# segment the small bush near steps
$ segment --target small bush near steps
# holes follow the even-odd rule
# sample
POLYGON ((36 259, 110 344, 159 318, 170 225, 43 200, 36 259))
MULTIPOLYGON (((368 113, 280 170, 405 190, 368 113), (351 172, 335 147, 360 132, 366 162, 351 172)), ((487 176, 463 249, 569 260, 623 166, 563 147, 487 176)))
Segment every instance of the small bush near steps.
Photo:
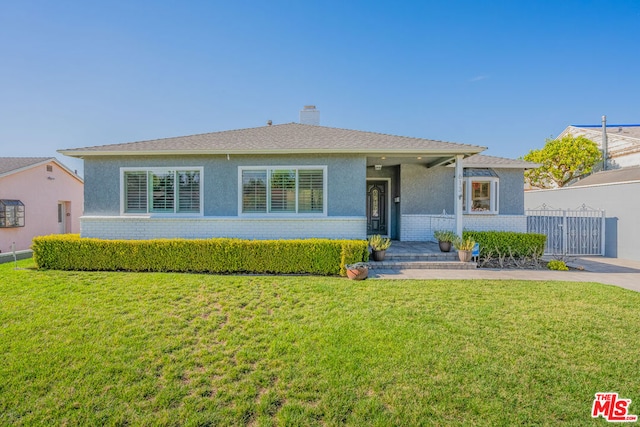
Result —
POLYGON ((560 260, 552 260, 548 262, 547 267, 551 270, 566 271, 570 270, 569 269, 564 261, 560 260))
POLYGON ((529 269, 539 269, 544 268, 544 264, 541 259, 543 253, 546 236, 542 234, 509 232, 503 231, 475 231, 465 230, 462 237, 466 239, 471 239, 479 243, 480 251, 480 259, 478 263, 478 267, 483 268, 506 268, 529 269))
POLYGON ((481 257, 490 254, 494 256, 508 255, 516 258, 529 257, 533 256, 538 257, 542 256, 546 239, 546 235, 533 233, 524 233, 500 231, 475 231, 465 230, 463 233, 463 239, 471 239, 479 243, 481 257))

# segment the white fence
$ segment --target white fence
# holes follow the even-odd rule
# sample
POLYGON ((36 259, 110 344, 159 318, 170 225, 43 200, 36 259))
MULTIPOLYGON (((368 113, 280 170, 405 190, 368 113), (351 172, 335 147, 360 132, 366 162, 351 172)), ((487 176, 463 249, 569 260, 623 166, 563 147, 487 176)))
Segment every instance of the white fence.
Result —
POLYGON ((543 204, 540 208, 526 210, 528 232, 545 234, 547 238, 545 249, 545 255, 599 255, 604 256, 605 248, 605 211, 588 207, 584 205, 576 209, 555 209, 543 204))

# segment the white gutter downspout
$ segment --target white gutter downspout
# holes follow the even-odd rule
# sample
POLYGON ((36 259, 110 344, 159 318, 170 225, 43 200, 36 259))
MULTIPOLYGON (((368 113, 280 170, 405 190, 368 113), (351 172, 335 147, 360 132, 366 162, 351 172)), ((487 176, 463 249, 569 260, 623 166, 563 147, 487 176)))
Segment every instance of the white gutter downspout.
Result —
POLYGON ((456 230, 456 234, 461 237, 463 232, 463 170, 462 163, 463 155, 456 155, 455 168, 454 190, 455 198, 454 207, 456 230))

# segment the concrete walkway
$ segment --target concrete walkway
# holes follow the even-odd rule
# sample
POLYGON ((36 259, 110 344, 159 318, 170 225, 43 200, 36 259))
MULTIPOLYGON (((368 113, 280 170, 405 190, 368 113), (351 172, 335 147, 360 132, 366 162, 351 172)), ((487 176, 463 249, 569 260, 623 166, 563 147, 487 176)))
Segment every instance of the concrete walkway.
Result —
MULTIPOLYGON (((33 256, 32 250, 28 249, 29 250, 16 251, 15 254, 16 259, 19 260, 30 258, 33 256)), ((9 252, 5 253, 0 253, 0 264, 4 263, 13 262, 14 262, 14 256, 13 252, 9 252)))
POLYGON ((614 258, 596 257, 579 257, 571 259, 568 263, 569 267, 580 268, 584 270, 558 271, 542 270, 492 269, 454 270, 427 269, 421 270, 416 269, 394 270, 377 269, 369 271, 369 277, 384 279, 494 279, 556 281, 593 282, 613 285, 640 292, 640 262, 614 258))

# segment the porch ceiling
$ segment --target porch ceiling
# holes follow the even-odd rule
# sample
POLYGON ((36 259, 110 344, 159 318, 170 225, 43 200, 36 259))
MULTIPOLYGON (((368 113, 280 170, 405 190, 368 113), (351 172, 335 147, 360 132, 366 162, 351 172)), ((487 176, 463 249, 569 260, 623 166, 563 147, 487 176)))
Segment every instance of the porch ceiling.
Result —
POLYGON ((429 168, 437 166, 445 166, 455 162, 455 154, 450 154, 446 155, 442 154, 424 154, 406 155, 388 155, 371 155, 367 157, 367 166, 381 165, 384 167, 394 166, 402 164, 419 164, 429 168))

